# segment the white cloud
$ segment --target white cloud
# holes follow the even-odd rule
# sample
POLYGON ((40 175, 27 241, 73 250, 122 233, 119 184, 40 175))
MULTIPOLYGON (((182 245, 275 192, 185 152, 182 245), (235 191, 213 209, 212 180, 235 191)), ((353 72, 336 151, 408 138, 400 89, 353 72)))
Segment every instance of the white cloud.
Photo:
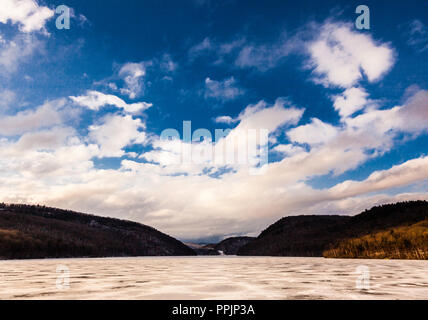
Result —
POLYGON ((403 106, 397 106, 391 109, 377 110, 372 110, 355 117, 346 119, 345 122, 348 127, 358 130, 366 130, 372 134, 385 136, 393 130, 396 132, 398 131, 410 133, 420 133, 427 130, 427 125, 425 120, 428 115, 428 90, 419 90, 409 97, 403 106))
POLYGON ((277 129, 286 124, 291 125, 296 125, 303 115, 304 109, 299 109, 295 107, 288 101, 282 98, 278 98, 273 106, 268 106, 267 102, 261 101, 256 104, 247 106, 240 114, 237 118, 241 121, 237 128, 247 129, 251 128, 260 129, 267 129, 270 133, 275 133, 277 129))
POLYGON ((128 95, 130 99, 135 99, 144 89, 144 85, 143 78, 146 74, 146 64, 142 62, 140 63, 127 63, 123 65, 119 71, 119 76, 122 77, 126 85, 126 87, 120 89, 120 92, 125 95, 128 95))
MULTIPOLYGON (((233 163, 229 165, 237 170, 247 170, 253 166, 257 167, 258 160, 258 156, 254 157, 250 154, 251 132, 255 133, 257 137, 257 144, 261 149, 267 141, 263 142, 261 135, 263 131, 267 132, 270 138, 275 137, 281 134, 281 130, 288 126, 295 125, 302 117, 304 110, 296 108, 286 100, 279 97, 271 107, 266 102, 262 101, 254 105, 247 106, 239 115, 236 120, 240 123, 228 133, 227 136, 216 142, 214 153, 219 152, 223 155, 223 160, 228 163, 227 159, 234 159, 233 163), (241 164, 240 157, 247 159, 247 163, 241 164)), ((220 166, 225 162, 219 162, 220 166)))
POLYGON ((398 116, 401 120, 399 126, 400 129, 404 131, 415 132, 426 131, 427 129, 426 119, 428 119, 428 90, 419 90, 413 95, 408 98, 403 107, 398 110, 398 116))
POLYGON ((16 184, 18 189, 11 197, 16 200, 20 198, 20 194, 30 193, 39 187, 45 190, 49 189, 49 181, 55 181, 56 184, 69 183, 74 180, 81 174, 93 168, 93 164, 90 160, 99 151, 96 145, 85 145, 75 136, 75 132, 72 128, 64 127, 53 127, 53 128, 25 134, 16 142, 4 140, 0 141, 0 170, 4 179, 16 184), (46 179, 42 184, 41 179, 46 179))
POLYGON ((350 88, 344 91, 342 94, 335 97, 334 106, 335 110, 337 110, 342 117, 347 117, 352 115, 356 112, 362 109, 366 106, 369 101, 367 100, 368 94, 363 88, 353 87, 355 88, 350 88))
POLYGON ((330 192, 335 195, 339 195, 344 198, 365 194, 381 190, 385 190, 396 187, 405 186, 422 180, 428 179, 428 156, 415 159, 409 160, 399 165, 394 166, 390 169, 373 172, 368 178, 363 181, 345 181, 331 188, 330 192))
POLYGON ((324 144, 330 141, 336 137, 338 133, 338 129, 331 125, 323 122, 319 119, 313 118, 309 124, 303 125, 292 129, 288 131, 287 135, 291 141, 302 144, 316 145, 317 144, 324 144))
POLYGON ((161 57, 152 59, 147 61, 138 62, 130 62, 124 63, 114 75, 108 78, 95 83, 107 87, 111 90, 119 92, 122 95, 128 96, 129 99, 134 99, 145 94, 146 86, 150 86, 153 81, 158 81, 159 79, 172 81, 173 80, 172 76, 176 71, 179 66, 177 62, 175 62, 170 54, 164 53, 161 57), (147 74, 150 70, 151 74, 147 74), (156 77, 152 76, 156 73, 156 77))
POLYGON ((233 117, 227 116, 219 116, 214 119, 214 122, 219 123, 231 124, 236 122, 239 120, 235 119, 231 118, 233 117))
POLYGON ((369 35, 353 31, 350 24, 327 22, 322 25, 313 24, 307 24, 302 28, 293 33, 282 32, 276 41, 268 43, 252 43, 244 37, 238 37, 232 41, 223 43, 206 37, 203 41, 190 48, 188 54, 191 61, 200 56, 209 54, 215 56, 214 65, 231 61, 235 66, 241 68, 255 68, 263 72, 278 66, 285 58, 293 54, 307 53, 310 58, 306 66, 314 71, 315 80, 327 86, 335 86, 348 88, 354 85, 365 76, 371 83, 380 79, 390 70, 395 61, 395 51, 387 44, 376 41, 369 35))
POLYGON ((66 142, 68 138, 76 134, 74 129, 69 127, 54 126, 53 128, 49 129, 44 129, 33 132, 23 134, 19 139, 15 145, 15 150, 23 153, 20 154, 25 154, 25 151, 34 150, 32 151, 43 150, 55 150, 58 148, 63 146, 64 142, 66 142))
POLYGON ((33 0, 2 0, 0 8, 0 22, 6 24, 9 20, 13 24, 18 24, 20 31, 27 33, 36 31, 40 31, 44 29, 47 20, 51 18, 54 14, 54 11, 47 7, 38 5, 37 1, 33 0))
POLYGON ((237 85, 237 81, 233 77, 220 81, 213 80, 208 77, 205 80, 205 92, 204 94, 205 98, 214 98, 219 100, 224 101, 232 100, 244 94, 244 90, 237 85))
POLYGON ((97 156, 101 158, 104 157, 122 157, 125 153, 123 148, 133 144, 143 144, 146 140, 145 132, 140 130, 145 129, 145 126, 140 119, 134 119, 129 115, 122 116, 120 115, 107 115, 102 119, 101 124, 89 126, 89 136, 90 140, 96 143, 100 148, 100 152, 97 156))
MULTIPOLYGON (((217 234, 256 233, 282 216, 294 214, 356 213, 374 204, 427 197, 426 194, 406 192, 394 195, 384 194, 392 188, 418 183, 427 179, 428 165, 427 158, 413 159, 387 170, 375 172, 365 181, 348 181, 326 190, 317 190, 310 187, 306 181, 313 177, 333 173, 338 174, 357 167, 371 157, 367 149, 389 149, 392 135, 406 130, 403 125, 406 121, 415 133, 427 129, 428 125, 416 121, 416 114, 425 111, 426 92, 419 90, 401 106, 383 110, 365 109, 362 114, 354 118, 350 117, 336 128, 336 135, 327 134, 325 139, 317 140, 306 150, 294 145, 280 145, 274 149, 285 156, 281 161, 270 163, 265 175, 250 176, 245 166, 238 166, 216 178, 203 173, 205 165, 184 167, 175 166, 175 157, 180 155, 181 141, 164 142, 152 140, 153 151, 144 153, 139 158, 132 160, 123 160, 120 169, 96 169, 90 159, 99 156, 125 156, 125 147, 138 142, 145 143, 144 125, 130 116, 111 115, 90 127, 90 136, 86 141, 78 138, 73 130, 58 127, 24 135, 18 141, 0 139, 0 201, 40 203, 135 220, 151 225, 174 236, 189 238, 203 237, 217 234), (377 119, 379 129, 374 126, 371 119, 377 119), (139 162, 143 158, 153 163, 139 162)), ((244 134, 248 128, 266 128, 273 134, 285 134, 293 130, 290 126, 297 125, 304 111, 294 107, 284 99, 279 99, 273 106, 262 101, 247 107, 237 118, 238 124, 221 143, 244 134)), ((313 119, 309 131, 303 132, 314 142, 310 129, 316 137, 323 131, 326 124, 313 119)))
POLYGON ((308 66, 313 69, 316 80, 327 86, 336 86, 346 88, 351 87, 365 76, 371 82, 379 80, 391 68, 394 63, 394 51, 386 44, 378 43, 369 35, 352 31, 349 25, 334 23, 327 23, 322 26, 318 36, 314 41, 309 43, 307 49, 310 55, 311 59, 308 66))
POLYGON ((292 156, 294 156, 300 153, 306 152, 304 148, 295 145, 289 144, 283 145, 285 144, 281 144, 274 147, 273 150, 274 151, 281 153, 289 157, 292 156))
POLYGON ((66 99, 54 100, 56 101, 47 102, 38 108, 19 112, 15 115, 3 116, 0 119, 0 135, 9 136, 17 135, 43 128, 52 127, 50 126, 61 124, 63 120, 62 108, 66 105, 66 99))
MULTIPOLYGON (((285 99, 277 99, 274 105, 270 106, 265 102, 261 101, 254 105, 250 105, 235 119, 230 120, 239 123, 236 127, 230 130, 225 130, 224 135, 210 145, 192 144, 185 143, 180 140, 163 141, 155 138, 152 142, 154 150, 149 152, 143 153, 140 157, 148 161, 157 163, 163 166, 163 172, 166 174, 181 174, 198 175, 203 174, 204 169, 211 168, 212 172, 219 170, 226 165, 230 168, 248 170, 252 165, 253 159, 249 152, 249 136, 251 131, 256 133, 260 140, 260 132, 265 129, 268 134, 274 136, 279 134, 282 127, 292 125, 297 123, 303 114, 303 110, 293 107, 285 99), (189 148, 193 161, 198 154, 198 151, 204 146, 206 153, 213 155, 205 161, 195 161, 187 163, 183 161, 183 156, 184 148, 189 148), (240 159, 246 160, 240 163, 240 159)), ((259 146, 262 145, 262 140, 255 141, 259 146)), ((230 117, 225 117, 228 122, 230 117)))
POLYGON ((3 40, 0 44, 0 64, 7 75, 16 71, 21 63, 25 62, 29 58, 38 50, 41 50, 43 43, 42 41, 38 40, 35 36, 27 34, 19 34, 11 40, 3 40))
MULTIPOLYGON (((299 125, 304 111, 284 99, 277 99, 273 105, 263 101, 247 106, 237 117, 221 116, 214 119, 218 123, 237 124, 212 149, 237 141, 233 146, 233 153, 248 142, 248 129, 267 130, 272 141, 280 141, 280 137, 289 137, 290 143, 276 145, 273 150, 278 161, 270 163, 266 172, 258 176, 249 175, 248 168, 251 164, 232 164, 225 166, 221 163, 184 164, 180 162, 183 144, 180 140, 161 141, 155 136, 148 136, 144 122, 131 116, 152 106, 144 102, 128 104, 119 97, 89 90, 85 95, 69 97, 76 104, 95 110, 111 105, 123 110, 97 120, 88 127, 89 135, 81 137, 82 127, 70 128, 63 123, 70 112, 66 99, 4 117, 0 121, 0 201, 40 203, 94 213, 135 220, 155 227, 174 236, 190 238, 220 234, 256 233, 282 216, 293 214, 357 213, 373 204, 424 197, 428 198, 427 194, 406 192, 394 195, 389 194, 391 189, 428 180, 428 157, 410 160, 386 170, 374 172, 364 181, 346 181, 328 189, 318 190, 311 187, 308 181, 315 177, 331 174, 337 175, 357 168, 368 160, 392 149, 402 133, 414 137, 428 130, 428 92, 415 89, 403 105, 389 108, 370 108, 373 103, 364 89, 356 84, 365 75, 369 81, 377 81, 393 65, 384 61, 383 57, 392 57, 392 50, 386 45, 377 43, 365 33, 357 35, 341 24, 337 31, 323 29, 317 40, 325 45, 325 51, 315 51, 313 66, 318 79, 329 85, 346 88, 343 93, 334 97, 333 105, 343 119, 336 126, 314 118, 307 124, 299 125), (101 169, 94 166, 93 158, 124 157, 119 169, 101 169), (135 144, 151 145, 152 150, 139 155, 131 147, 135 144), (355 41, 356 52, 349 53, 350 41, 355 41), (332 59, 339 58, 336 65, 321 55, 326 54, 332 59)), ((284 39, 280 44, 268 46, 247 45, 245 50, 239 50, 241 67, 254 67, 260 70, 277 65, 291 48, 281 46, 289 41, 284 39), (277 49, 269 53, 269 48, 277 49)), ((147 63, 122 65, 120 73, 125 82, 124 93, 135 98, 144 85, 147 63)), ((208 80, 209 93, 215 98, 226 99, 236 97, 236 81, 231 78, 224 81, 208 80)), ((242 42, 220 45, 208 40, 192 54, 213 50, 224 53, 223 57, 236 52, 243 46, 242 42)), ((165 72, 173 72, 176 66, 169 55, 157 61, 165 72)), ((120 85, 111 85, 111 90, 120 90, 120 85)))
POLYGON ((155 163, 160 165, 164 174, 179 173, 184 172, 184 171, 188 173, 192 171, 195 172, 195 170, 199 172, 200 168, 193 168, 182 163, 183 142, 179 139, 169 140, 165 140, 157 139, 151 142, 154 150, 147 152, 143 153, 140 157, 150 162, 155 163))
POLYGON ((81 106, 88 107, 89 109, 97 111, 102 107, 108 105, 112 105, 122 109, 126 112, 133 114, 141 112, 151 107, 152 105, 151 103, 141 102, 136 103, 128 104, 117 96, 106 94, 96 91, 87 91, 86 95, 80 96, 70 96, 71 99, 76 103, 81 106))

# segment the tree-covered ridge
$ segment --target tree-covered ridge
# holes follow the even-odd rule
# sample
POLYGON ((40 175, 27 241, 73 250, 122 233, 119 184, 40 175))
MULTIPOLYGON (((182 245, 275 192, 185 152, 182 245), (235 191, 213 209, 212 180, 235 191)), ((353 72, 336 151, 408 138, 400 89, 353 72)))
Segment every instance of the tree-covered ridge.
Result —
POLYGON ((419 259, 428 260, 428 219, 409 226, 399 227, 367 235, 357 238, 348 239, 340 242, 336 245, 323 253, 324 257, 331 258, 339 258, 382 259, 386 258, 391 259, 419 259))
MULTIPOLYGON (((417 249, 418 254, 410 255, 426 259, 426 250, 427 246, 424 232, 406 234, 405 230, 416 230, 411 226, 428 219, 428 201, 409 201, 392 204, 377 206, 351 217, 345 216, 290 216, 281 219, 266 229, 253 241, 244 246, 238 251, 238 255, 261 255, 284 256, 322 256, 325 251, 329 252, 326 256, 334 256, 328 249, 336 249, 340 243, 343 249, 358 244, 353 239, 373 235, 376 239, 378 233, 387 232, 395 228, 401 228, 397 242, 401 241, 405 244, 409 240, 413 249, 417 249), (421 249, 425 253, 420 253, 421 249)), ((398 254, 389 254, 390 250, 385 247, 386 254, 382 257, 396 257, 398 254)), ((387 245, 384 241, 385 246, 392 247, 394 240, 390 240, 387 245)), ((335 251, 337 256, 344 256, 342 251, 335 251)), ((373 242, 373 248, 379 249, 380 244, 376 242, 376 246, 373 242)), ((402 251, 406 247, 397 244, 402 251)), ((401 256, 411 256, 402 252, 401 256)), ((423 228, 423 224, 417 230, 423 228)), ((358 253, 353 255, 357 257, 358 253)))
POLYGON ((7 259, 78 257, 134 256, 181 255, 195 255, 193 251, 179 241, 148 226, 129 221, 92 215, 54 208, 35 205, 7 204, 0 204, 0 258, 7 259))

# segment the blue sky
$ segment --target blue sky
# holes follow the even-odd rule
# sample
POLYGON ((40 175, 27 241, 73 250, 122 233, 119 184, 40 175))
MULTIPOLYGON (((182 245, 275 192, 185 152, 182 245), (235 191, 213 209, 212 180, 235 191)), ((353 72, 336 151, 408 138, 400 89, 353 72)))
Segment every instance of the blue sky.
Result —
POLYGON ((0 13, 0 139, 2 147, 0 154, 0 200, 7 202, 39 203, 139 221, 186 240, 215 239, 233 235, 255 234, 282 216, 300 214, 354 214, 375 204, 427 197, 428 160, 426 156, 428 104, 428 3, 424 1, 364 1, 370 10, 370 30, 357 30, 355 8, 362 3, 353 1, 221 1, 199 0, 171 1, 78 1, 4 0, 0 13), (166 128, 177 129, 182 136, 183 121, 191 121, 192 129, 204 128, 214 135, 215 129, 231 129, 231 134, 216 145, 225 145, 236 136, 249 140, 248 129, 268 130, 269 163, 261 175, 249 174, 252 164, 182 163, 182 141, 164 141, 159 137, 166 128), (55 8, 63 3, 71 9, 70 29, 57 29, 55 8))

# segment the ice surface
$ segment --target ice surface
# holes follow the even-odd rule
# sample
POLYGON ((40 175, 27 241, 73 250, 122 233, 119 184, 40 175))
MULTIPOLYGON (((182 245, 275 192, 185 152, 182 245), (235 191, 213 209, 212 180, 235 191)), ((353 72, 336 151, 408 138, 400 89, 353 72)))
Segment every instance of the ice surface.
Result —
POLYGON ((208 257, 151 257, 129 258, 77 259, 64 259, 0 261, 0 299, 428 299, 428 261, 386 260, 353 260, 310 258, 268 257, 238 257, 222 256, 208 257), (67 275, 57 270, 57 266, 66 266, 69 271, 69 288, 57 286, 58 276, 60 285, 67 275), (361 288, 361 277, 365 277, 364 282, 365 289, 361 288), (365 275, 361 274, 358 270, 366 270, 365 275), (357 268, 364 265, 368 268, 357 268))

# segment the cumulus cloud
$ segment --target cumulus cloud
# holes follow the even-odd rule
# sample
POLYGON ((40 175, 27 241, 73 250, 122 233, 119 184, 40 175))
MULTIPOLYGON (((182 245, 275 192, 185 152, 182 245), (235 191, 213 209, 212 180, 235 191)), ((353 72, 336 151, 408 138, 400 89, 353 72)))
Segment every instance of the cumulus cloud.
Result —
MULTIPOLYGON (((311 188, 311 179, 328 175, 338 175, 357 168, 363 163, 392 149, 403 134, 409 139, 427 131, 428 92, 418 88, 409 93, 402 105, 375 107, 359 81, 365 77, 371 82, 381 79, 394 63, 394 51, 386 44, 379 43, 365 33, 356 33, 346 25, 326 23, 307 47, 315 78, 327 87, 339 87, 344 91, 332 97, 332 106, 342 118, 336 125, 316 118, 301 123, 305 110, 280 97, 273 104, 263 101, 245 106, 237 117, 219 116, 213 121, 234 125, 210 145, 205 141, 184 142, 178 139, 162 140, 157 135, 149 134, 145 123, 134 116, 152 106, 145 102, 128 103, 116 96, 89 90, 83 95, 46 103, 40 106, 4 116, 0 121, 0 201, 38 203, 130 219, 151 225, 175 236, 188 239, 215 235, 254 234, 282 216, 299 214, 356 213, 372 205, 399 200, 428 198, 427 194, 407 192, 391 195, 392 188, 416 184, 428 180, 428 157, 414 158, 385 170, 374 172, 363 181, 346 181, 325 189, 311 188), (251 175, 248 169, 256 166, 260 156, 246 153, 248 163, 202 161, 198 163, 183 163, 183 148, 194 147, 211 151, 214 159, 221 150, 225 158, 248 148, 251 130, 255 130, 260 155, 264 147, 270 146, 276 157, 261 175, 251 175), (119 108, 117 113, 105 115, 84 128, 67 125, 65 120, 74 113, 68 106, 71 100, 74 104, 97 111, 107 105, 119 108), (119 168, 102 169, 93 163, 108 157, 121 158, 119 168), (269 133, 269 142, 261 139, 261 129, 269 133)), ((282 37, 278 44, 250 44, 240 41, 221 44, 207 38, 189 52, 189 58, 209 52, 216 52, 217 61, 236 54, 236 67, 252 67, 262 70, 276 66, 293 50, 288 38, 282 37)), ((111 90, 119 91, 133 99, 143 92, 147 63, 129 63, 121 66, 116 78, 109 81, 111 90)), ((236 99, 241 90, 233 77, 222 81, 209 79, 206 84, 207 98, 236 99)), ((169 55, 156 60, 163 72, 172 73, 178 68, 169 55)), ((2 45, 9 43, 0 39, 2 45)))
POLYGON ((342 117, 347 117, 352 115, 356 112, 364 108, 367 104, 369 102, 367 98, 368 94, 363 88, 356 87, 350 88, 344 91, 342 94, 335 97, 334 106, 335 110, 337 110, 342 117))
POLYGON ((43 188, 45 192, 49 192, 50 188, 56 189, 48 182, 53 179, 57 185, 63 183, 68 183, 74 180, 73 175, 78 175, 93 169, 93 163, 90 159, 99 151, 96 145, 86 145, 76 136, 73 128, 61 127, 54 127, 49 129, 44 129, 38 132, 31 134, 25 134, 16 142, 5 140, 0 141, 0 170, 2 173, 2 179, 10 181, 17 189, 7 197, 15 201, 25 199, 30 202, 32 197, 31 193, 36 194, 35 189, 43 188))
POLYGON ((44 6, 40 6, 35 0, 2 0, 0 8, 0 22, 5 24, 9 22, 9 21, 13 24, 18 24, 20 31, 27 33, 36 31, 40 31, 44 29, 47 20, 51 18, 54 14, 54 11, 49 8, 44 6))
POLYGON ((204 173, 213 174, 219 171, 225 166, 237 169, 247 170, 259 164, 261 154, 261 150, 255 150, 254 158, 251 153, 252 133, 255 133, 255 138, 256 149, 263 147, 262 134, 263 130, 268 135, 274 136, 280 133, 280 128, 296 124, 299 120, 303 113, 303 109, 298 109, 289 104, 285 99, 278 99, 272 106, 263 101, 256 104, 247 106, 233 122, 238 122, 237 126, 230 130, 225 130, 220 136, 212 137, 213 143, 206 144, 193 141, 192 145, 186 141, 184 142, 178 139, 168 140, 155 139, 152 143, 154 150, 142 154, 140 157, 148 161, 157 163, 163 166, 164 173, 173 174, 199 175, 204 173), (185 152, 188 150, 191 156, 191 162, 185 162, 185 152), (207 158, 199 157, 203 150, 207 158), (208 167, 211 171, 205 171, 208 167))
MULTIPOLYGON (((296 140, 309 143, 308 149, 294 144, 279 145, 274 148, 283 158, 270 164, 264 175, 250 176, 247 166, 237 165, 219 175, 212 175, 220 168, 206 169, 206 164, 177 167, 174 157, 180 156, 182 144, 180 140, 164 141, 144 138, 145 125, 130 115, 109 115, 91 126, 88 139, 82 139, 72 130, 52 124, 52 128, 40 128, 35 134, 25 134, 18 140, 0 139, 0 192, 3 201, 41 203, 130 219, 145 223, 182 238, 196 238, 204 236, 249 233, 255 234, 268 224, 285 215, 334 213, 349 214, 356 213, 372 205, 399 200, 424 198, 424 194, 410 192, 393 195, 387 193, 391 188, 415 184, 427 179, 427 157, 410 160, 386 170, 374 172, 364 181, 347 181, 327 189, 316 190, 307 182, 313 177, 334 173, 339 174, 357 167, 374 155, 366 151, 391 149, 394 136, 406 130, 420 132, 428 127, 421 122, 409 123, 416 120, 416 114, 426 109, 426 91, 418 90, 403 105, 385 109, 364 109, 359 116, 350 117, 331 131, 330 125, 314 119, 295 128, 309 125, 308 130, 297 130, 296 140), (91 159, 102 156, 124 156, 128 145, 149 142, 154 150, 142 154, 139 158, 123 160, 119 169, 97 169, 91 159), (323 137, 316 140, 312 135, 323 137), (372 126, 377 122, 379 127, 372 126)), ((304 110, 295 107, 285 99, 279 99, 272 105, 262 102, 247 106, 236 119, 238 125, 216 144, 220 145, 244 134, 248 129, 265 128, 274 135, 292 132, 301 119, 304 110)))
POLYGON ((124 147, 133 144, 141 144, 145 143, 146 137, 145 132, 140 130, 145 129, 145 126, 140 119, 134 119, 129 115, 108 115, 104 117, 99 125, 93 125, 89 127, 89 138, 100 147, 100 151, 97 156, 101 158, 104 157, 120 157, 125 154, 124 147))
POLYGON ((214 98, 219 100, 224 101, 232 100, 244 94, 244 90, 239 87, 234 77, 231 77, 222 81, 211 80, 208 76, 205 80, 205 92, 204 94, 205 98, 214 98))
POLYGON ((76 135, 76 133, 74 129, 70 127, 65 127, 58 125, 60 126, 54 126, 48 129, 44 129, 38 130, 34 132, 26 133, 22 135, 14 146, 14 150, 17 152, 23 152, 20 154, 25 154, 25 152, 30 150, 35 151, 51 150, 53 151, 58 148, 62 146, 66 142, 69 137, 76 135))
POLYGON ((308 43, 307 49, 311 59, 308 65, 308 67, 313 69, 315 80, 326 86, 335 86, 345 88, 349 88, 355 84, 365 76, 370 83, 378 80, 394 65, 394 50, 387 44, 377 42, 369 35, 356 32, 351 30, 350 26, 345 24, 327 22, 322 26, 318 37, 312 42, 308 43))
POLYGON ((38 129, 45 128, 63 123, 64 113, 63 107, 66 107, 66 100, 64 99, 57 100, 48 102, 36 108, 18 112, 14 115, 8 115, 0 118, 0 135, 7 136, 12 136, 22 134, 26 132, 30 132, 38 129))
POLYGON ((70 96, 70 99, 80 106, 83 106, 95 111, 99 110, 102 106, 110 105, 115 106, 122 109, 126 112, 134 114, 141 112, 151 107, 152 105, 151 103, 141 102, 136 103, 128 104, 120 98, 114 95, 105 94, 97 91, 93 91, 89 90, 91 91, 87 91, 86 95, 78 96, 70 96))

